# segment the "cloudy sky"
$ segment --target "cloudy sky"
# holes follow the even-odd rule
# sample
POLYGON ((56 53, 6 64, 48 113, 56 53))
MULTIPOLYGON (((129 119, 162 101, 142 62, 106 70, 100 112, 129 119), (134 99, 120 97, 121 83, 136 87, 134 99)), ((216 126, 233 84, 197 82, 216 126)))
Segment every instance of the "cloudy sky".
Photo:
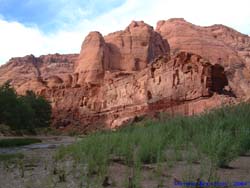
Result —
POLYGON ((243 33, 250 35, 250 0, 154 0, 0 0, 0 64, 5 63, 10 57, 24 56, 28 54, 33 54, 37 56, 50 53, 78 53, 82 42, 87 34, 93 30, 97 30, 104 34, 118 30, 124 29, 132 20, 143 20, 155 27, 157 21, 177 17, 181 17, 195 24, 205 26, 219 23, 230 26, 243 33))

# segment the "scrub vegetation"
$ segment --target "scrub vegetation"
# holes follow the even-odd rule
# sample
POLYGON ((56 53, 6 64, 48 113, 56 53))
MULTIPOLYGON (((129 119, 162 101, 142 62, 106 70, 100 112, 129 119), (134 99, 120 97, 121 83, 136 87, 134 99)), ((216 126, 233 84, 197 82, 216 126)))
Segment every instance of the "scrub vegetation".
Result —
MULTIPOLYGON (((140 183, 140 172, 145 165, 156 164, 160 170, 164 163, 171 167, 178 161, 183 161, 189 164, 200 164, 206 172, 207 181, 218 180, 216 174, 216 169, 221 168, 228 168, 230 163, 239 156, 247 153, 250 149, 250 104, 242 103, 234 106, 226 106, 198 115, 190 117, 186 117, 180 116, 172 118, 163 113, 158 120, 153 120, 147 119, 127 126, 116 131, 102 131, 88 135, 78 142, 70 146, 63 147, 57 152, 56 159, 61 160, 71 156, 75 161, 85 165, 88 177, 95 175, 103 177, 107 176, 110 164, 117 161, 134 169, 132 175, 134 183, 137 182, 133 187, 138 187, 140 183)), ((186 180, 190 178, 190 173, 186 176, 182 178, 186 180)))
POLYGON ((49 102, 41 96, 37 96, 33 91, 27 91, 25 95, 19 96, 7 81, 4 85, 0 86, 0 123, 1 127, 0 132, 5 124, 4 129, 2 132, 6 132, 6 125, 13 131, 22 131, 24 130, 32 132, 36 129, 41 128, 49 127, 51 118, 51 106, 49 102))
POLYGON ((40 143, 41 141, 40 139, 34 138, 14 138, 12 139, 0 139, 0 148, 7 148, 14 147, 23 146, 36 143, 40 143))

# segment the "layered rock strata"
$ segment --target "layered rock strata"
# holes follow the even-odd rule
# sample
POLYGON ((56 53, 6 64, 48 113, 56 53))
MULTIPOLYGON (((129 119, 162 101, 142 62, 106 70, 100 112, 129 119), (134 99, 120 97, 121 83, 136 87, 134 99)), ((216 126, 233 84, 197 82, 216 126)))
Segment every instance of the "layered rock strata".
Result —
POLYGON ((172 19, 158 22, 156 30, 142 21, 138 22, 133 21, 125 30, 116 32, 105 36, 98 32, 90 32, 83 42, 80 54, 64 55, 57 54, 44 56, 37 58, 31 55, 23 58, 14 58, 0 68, 0 83, 10 80, 11 84, 17 89, 18 93, 22 94, 27 90, 32 90, 50 100, 53 108, 53 126, 67 130, 75 129, 83 132, 103 128, 115 128, 140 116, 149 115, 154 117, 163 111, 172 115, 181 114, 190 115, 202 112, 208 109, 231 103, 247 100, 250 95, 249 78, 250 37, 225 26, 221 25, 215 25, 208 27, 197 26, 187 22, 183 19, 172 19))

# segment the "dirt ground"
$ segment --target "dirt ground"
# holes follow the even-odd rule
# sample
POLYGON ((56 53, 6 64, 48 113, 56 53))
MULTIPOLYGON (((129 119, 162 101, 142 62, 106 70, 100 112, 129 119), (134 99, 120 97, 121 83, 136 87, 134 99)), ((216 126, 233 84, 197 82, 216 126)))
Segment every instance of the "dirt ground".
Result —
MULTIPOLYGON (((64 144, 66 145, 74 142, 75 138, 67 137, 62 138, 54 137, 49 138, 43 138, 43 142, 40 144, 35 144, 17 149, 13 150, 15 152, 20 152, 24 154, 24 159, 10 162, 0 162, 0 188, 81 188, 88 187, 92 188, 96 187, 135 188, 139 187, 144 188, 159 188, 186 187, 179 183, 189 182, 207 182, 209 176, 215 179, 213 181, 223 182, 227 182, 228 187, 250 187, 250 155, 240 156, 229 164, 230 168, 218 169, 216 175, 215 173, 211 174, 211 169, 208 164, 204 166, 199 163, 189 163, 182 161, 168 162, 156 165, 157 164, 151 164, 143 165, 140 171, 131 167, 126 166, 120 160, 114 160, 108 168, 108 174, 104 177, 94 176, 86 179, 85 168, 83 164, 77 163, 70 159, 63 161, 55 161, 53 156, 58 146, 64 144), (235 184, 236 182, 241 183, 246 183, 241 185, 235 184)), ((205 187, 216 187, 211 185, 205 187)), ((190 187, 200 187, 198 186, 187 186, 190 187)), ((0 150, 2 153, 7 151, 0 150)), ((223 187, 222 185, 218 187, 223 187)))

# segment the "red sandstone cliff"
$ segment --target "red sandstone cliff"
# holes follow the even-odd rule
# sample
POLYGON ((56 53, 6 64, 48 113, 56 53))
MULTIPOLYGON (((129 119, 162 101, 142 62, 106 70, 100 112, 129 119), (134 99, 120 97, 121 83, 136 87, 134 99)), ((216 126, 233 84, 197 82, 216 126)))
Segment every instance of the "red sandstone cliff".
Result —
POLYGON ((161 111, 166 111, 172 114, 180 113, 190 115, 224 104, 248 99, 250 93, 248 80, 249 76, 250 44, 250 38, 232 29, 222 25, 216 25, 208 27, 202 27, 191 24, 182 19, 171 19, 167 21, 159 21, 156 30, 143 22, 132 22, 125 30, 112 33, 104 37, 98 32, 91 32, 85 39, 82 45, 80 55, 62 55, 58 54, 38 57, 28 56, 21 58, 14 58, 0 68, 0 84, 9 79, 20 94, 29 88, 48 98, 52 102, 53 110, 53 125, 59 128, 72 129, 83 131, 107 127, 114 128, 138 116, 149 114, 154 115, 161 111))
POLYGON ((240 33, 228 27, 221 25, 215 25, 207 27, 202 27, 194 25, 188 22, 183 19, 172 19, 165 21, 159 21, 155 30, 160 33, 170 44, 172 53, 174 54, 179 51, 188 51, 200 55, 208 60, 213 64, 218 64, 223 66, 226 72, 227 77, 229 81, 229 85, 233 90, 237 97, 249 97, 250 89, 248 81, 250 74, 250 37, 246 35, 240 33))
POLYGON ((45 87, 44 82, 52 82, 53 78, 58 76, 65 77, 66 74, 70 74, 74 72, 74 65, 78 57, 78 54, 72 54, 66 55, 54 54, 52 55, 44 55, 37 58, 32 55, 30 55, 20 58, 14 58, 10 59, 8 63, 0 67, 0 85, 7 81, 11 81, 10 83, 14 86, 18 93, 23 94, 28 89, 38 91, 45 87))

